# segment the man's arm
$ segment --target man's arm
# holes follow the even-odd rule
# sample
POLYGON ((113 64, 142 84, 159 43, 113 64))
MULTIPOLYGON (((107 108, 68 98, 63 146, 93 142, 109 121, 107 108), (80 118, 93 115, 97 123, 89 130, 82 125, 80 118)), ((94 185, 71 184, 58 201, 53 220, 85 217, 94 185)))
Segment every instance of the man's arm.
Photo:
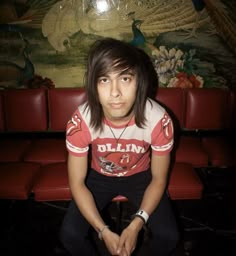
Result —
POLYGON ((166 188, 170 161, 170 154, 165 155, 161 156, 155 155, 153 153, 151 161, 151 165, 152 179, 144 194, 144 195, 140 208, 141 209, 145 210, 149 215, 155 210, 159 203, 161 199, 166 188))
MULTIPOLYGON (((161 199, 166 188, 168 173, 170 161, 170 154, 159 156, 152 154, 151 165, 152 179, 145 191, 142 202, 139 209, 145 210, 150 216, 158 205, 161 199)), ((128 256, 130 255, 135 248, 138 234, 144 224, 141 218, 135 217, 128 227, 122 232, 119 245, 118 254, 122 247, 125 247, 128 256)))
POLYGON ((101 230, 101 229, 105 224, 102 219, 97 209, 92 195, 88 188, 87 188, 85 184, 85 180, 87 173, 88 163, 87 156, 82 157, 78 157, 74 156, 71 154, 69 154, 68 161, 68 165, 69 183, 72 194, 77 206, 80 210, 83 215, 92 226, 93 226, 96 231, 101 230))
MULTIPOLYGON (((99 213, 97 208, 92 194, 85 184, 85 179, 87 174, 88 162, 88 156, 81 157, 77 157, 69 153, 68 162, 68 167, 69 183, 73 198, 75 201, 77 206, 80 210, 82 214, 94 229, 98 232, 102 230, 105 225, 104 221, 99 213)), ((119 236, 108 229, 104 229, 103 234, 104 241, 109 251, 114 255, 117 250, 118 240, 119 242, 119 236)))

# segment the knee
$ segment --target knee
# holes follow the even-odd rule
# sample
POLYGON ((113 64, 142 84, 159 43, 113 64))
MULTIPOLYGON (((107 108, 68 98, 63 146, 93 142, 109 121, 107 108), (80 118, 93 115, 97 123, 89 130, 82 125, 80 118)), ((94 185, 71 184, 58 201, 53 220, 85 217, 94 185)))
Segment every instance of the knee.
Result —
POLYGON ((59 239, 63 246, 70 254, 71 255, 79 255, 79 251, 80 252, 83 245, 83 239, 81 236, 80 232, 76 232, 76 230, 75 229, 68 226, 65 226, 63 224, 59 233, 59 239))
POLYGON ((77 230, 74 225, 72 225, 64 220, 64 221, 59 232, 59 238, 62 243, 66 248, 70 247, 71 244, 76 244, 80 243, 81 240, 82 242, 82 238, 81 236, 82 232, 79 231, 77 227, 77 230))
POLYGON ((171 243, 171 247, 172 245, 173 250, 176 249, 177 246, 180 240, 180 234, 178 230, 176 230, 168 237, 170 237, 169 240, 171 243))
POLYGON ((180 238, 178 230, 174 230, 174 228, 171 232, 169 229, 169 232, 163 231, 165 232, 151 232, 150 251, 149 255, 157 255, 161 256, 172 255, 172 253, 176 250, 180 238))
POLYGON ((159 244, 161 240, 164 246, 164 244, 165 244, 169 246, 170 248, 174 248, 176 246, 180 239, 180 234, 177 228, 171 228, 173 229, 159 230, 155 230, 151 232, 151 236, 154 242, 155 241, 159 244))

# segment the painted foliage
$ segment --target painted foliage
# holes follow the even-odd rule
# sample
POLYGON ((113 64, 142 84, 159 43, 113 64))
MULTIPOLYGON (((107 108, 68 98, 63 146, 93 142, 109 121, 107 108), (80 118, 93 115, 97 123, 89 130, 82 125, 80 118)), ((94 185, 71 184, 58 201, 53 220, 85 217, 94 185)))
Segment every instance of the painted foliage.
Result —
POLYGON ((159 78, 159 84, 163 87, 236 87, 236 52, 235 48, 236 42, 235 16, 236 4, 234 0, 21 0, 9 1, 1 0, 0 5, 0 88, 19 87, 19 88, 44 86, 49 88, 54 87, 78 87, 83 86, 83 80, 87 55, 90 45, 97 39, 103 37, 111 37, 127 41, 134 45, 143 48, 151 57, 159 78))

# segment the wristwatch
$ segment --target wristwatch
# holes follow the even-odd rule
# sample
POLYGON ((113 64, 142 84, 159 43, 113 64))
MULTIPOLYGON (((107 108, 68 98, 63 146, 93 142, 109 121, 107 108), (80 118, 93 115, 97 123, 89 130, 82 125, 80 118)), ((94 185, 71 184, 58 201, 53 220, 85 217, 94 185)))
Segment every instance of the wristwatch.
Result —
POLYGON ((139 210, 138 210, 134 216, 137 217, 141 218, 144 222, 146 224, 149 218, 149 216, 147 212, 141 209, 139 210))

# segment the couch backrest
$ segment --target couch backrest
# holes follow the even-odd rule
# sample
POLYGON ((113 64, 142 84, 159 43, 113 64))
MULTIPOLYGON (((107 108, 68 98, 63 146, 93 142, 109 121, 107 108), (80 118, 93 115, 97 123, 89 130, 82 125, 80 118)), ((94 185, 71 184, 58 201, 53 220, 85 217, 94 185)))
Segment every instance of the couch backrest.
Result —
POLYGON ((4 98, 3 97, 3 91, 0 91, 0 131, 4 131, 5 127, 5 121, 4 117, 3 102, 4 98))
POLYGON ((182 128, 184 127, 184 122, 185 104, 185 100, 184 95, 185 91, 183 89, 179 88, 159 88, 157 92, 156 99, 157 101, 161 103, 172 116, 178 123, 178 126, 182 128))
POLYGON ((233 90, 231 90, 230 95, 230 100, 229 98, 230 103, 229 118, 230 122, 229 126, 235 129, 236 129, 236 89, 233 90))
POLYGON ((186 106, 185 111, 186 109, 184 124, 184 128, 191 130, 217 130, 224 129, 228 128, 229 124, 228 108, 229 102, 229 90, 225 89, 218 88, 204 89, 198 89, 190 89, 186 90, 186 106))
MULTIPOLYGON (((15 89, 0 91, 0 131, 18 131, 22 132, 41 131, 65 131, 66 124, 77 107, 87 99, 84 88, 57 88, 48 90, 42 89, 15 89)), ((228 128, 231 124, 236 126, 235 122, 236 100, 236 92, 225 89, 216 88, 208 89, 191 89, 169 88, 159 88, 155 98, 166 108, 178 124, 178 128, 186 130, 216 130, 228 128)))
POLYGON ((47 125, 48 121, 47 108, 46 93, 45 89, 20 89, 16 90, 6 90, 4 97, 4 108, 6 115, 5 119, 6 123, 6 131, 18 131, 22 132, 39 131, 43 131, 47 130, 48 126, 47 125))
POLYGON ((75 111, 78 106, 86 100, 86 97, 85 90, 81 88, 65 88, 61 89, 52 89, 48 91, 49 107, 49 118, 50 120, 49 125, 49 129, 55 131, 65 131, 66 125, 73 112, 75 111))

